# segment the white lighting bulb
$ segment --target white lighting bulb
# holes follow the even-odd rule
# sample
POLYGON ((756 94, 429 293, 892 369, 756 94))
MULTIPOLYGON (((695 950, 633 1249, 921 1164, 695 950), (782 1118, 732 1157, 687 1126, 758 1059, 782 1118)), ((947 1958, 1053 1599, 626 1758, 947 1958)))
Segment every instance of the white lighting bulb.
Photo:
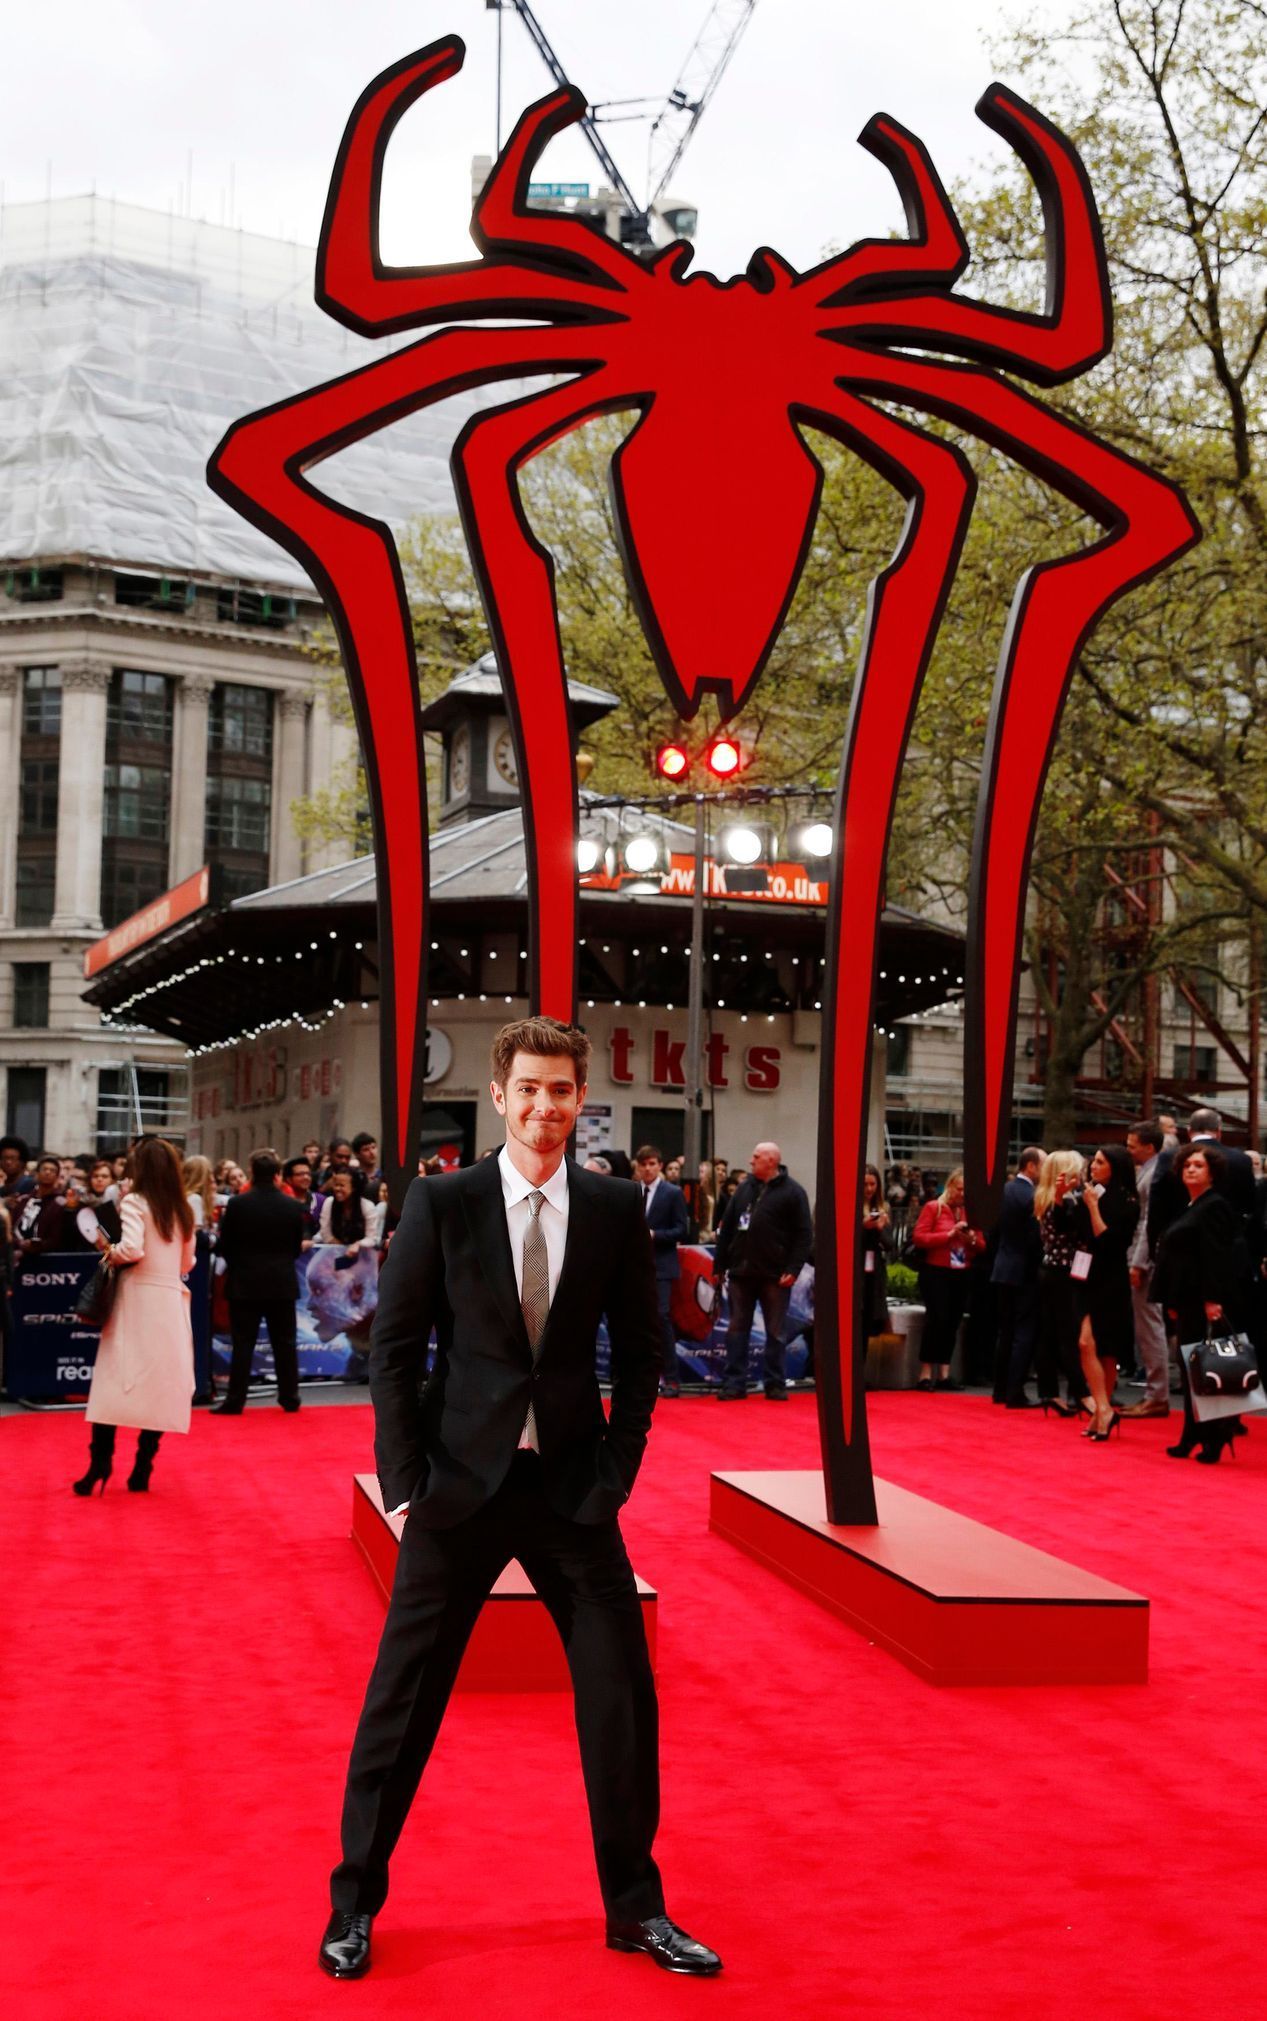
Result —
POLYGON ((825 858, 831 854, 832 844, 832 829, 827 823, 813 823, 802 832, 802 847, 807 854, 817 858, 825 858))
POLYGON ((658 856, 658 846, 651 836, 635 836, 626 846, 624 852, 624 860, 628 869, 639 874, 648 872, 655 867, 658 856))
POLYGON ((591 838, 582 838, 577 844, 577 864, 581 874, 589 874, 596 869, 601 859, 601 845, 591 838))
POLYGON ((724 837, 724 845, 728 854, 736 864, 749 865, 756 863, 762 852, 761 838, 755 830, 743 827, 735 827, 727 831, 724 837))

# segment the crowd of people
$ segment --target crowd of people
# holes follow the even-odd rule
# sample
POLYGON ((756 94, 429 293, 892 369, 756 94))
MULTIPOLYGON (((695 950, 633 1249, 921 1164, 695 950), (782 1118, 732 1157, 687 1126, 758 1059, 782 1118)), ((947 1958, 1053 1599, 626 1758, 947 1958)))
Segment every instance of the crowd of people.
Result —
MULTIPOLYGON (((928 1391, 987 1385, 999 1406, 1086 1418, 1085 1438, 1104 1445, 1126 1419, 1169 1416, 1173 1392, 1181 1394, 1185 1426, 1171 1453, 1213 1464, 1245 1428, 1238 1414, 1198 1422, 1181 1348, 1213 1334, 1249 1334, 1267 1375, 1267 1185, 1258 1154, 1223 1145, 1220 1116, 1203 1107, 1183 1126, 1171 1115, 1140 1122, 1093 1152, 1025 1148, 1005 1189, 998 1223, 988 1235, 970 1221, 959 1167, 940 1177, 914 1166, 865 1167, 862 1203, 865 1327, 873 1339, 889 1330, 889 1273, 898 1261, 915 1271, 923 1310, 918 1388, 928 1391), (1143 1393, 1127 1403, 1119 1386, 1132 1383, 1143 1393), (962 1334, 961 1382, 951 1376, 962 1334)), ((374 1136, 363 1133, 305 1145, 285 1161, 268 1148, 252 1154, 249 1174, 234 1162, 171 1153, 179 1179, 179 1240, 205 1230, 227 1302, 234 1357, 222 1414, 241 1412, 261 1321, 272 1345, 282 1408, 298 1409, 294 1258, 311 1245, 334 1245, 349 1259, 390 1242, 394 1222, 374 1136)), ((718 1158, 701 1161, 693 1178, 655 1145, 591 1155, 586 1169, 639 1182, 652 1241, 664 1345, 661 1395, 681 1394, 677 1346, 670 1308, 683 1243, 711 1247, 715 1282, 726 1281, 729 1304, 725 1367, 716 1393, 725 1401, 745 1395, 753 1315, 760 1308, 766 1333, 761 1389, 772 1401, 786 1397, 785 1326, 789 1291, 814 1251, 811 1203, 773 1143, 761 1143, 745 1165, 718 1158)), ((0 1139, 0 1273, 6 1282, 51 1252, 100 1250, 128 1265, 139 1236, 130 1208, 138 1149, 112 1158, 33 1155, 20 1139, 0 1139)), ((165 1220, 160 1241, 170 1246, 178 1237, 165 1220)))
POLYGON ((962 1325, 966 1383, 989 1386, 997 1405, 1087 1418, 1086 1439, 1104 1445, 1126 1419, 1169 1416, 1173 1389, 1183 1396, 1184 1432, 1168 1452, 1214 1464, 1246 1428, 1237 1412, 1197 1420, 1186 1358, 1182 1352, 1210 1337, 1247 1337, 1267 1377, 1267 1187, 1259 1154, 1223 1144, 1218 1112, 1201 1107, 1184 1127, 1171 1114, 1133 1124, 1122 1143, 1106 1143, 1093 1151, 1024 1149, 1004 1193, 1001 1215, 989 1236, 972 1224, 965 1208, 962 1171, 956 1168, 939 1186, 920 1171, 895 1165, 885 1178, 868 1167, 863 1204, 863 1242, 874 1261, 868 1279, 868 1332, 878 1335, 887 1327, 886 1274, 894 1257, 917 1269, 923 1316, 920 1389, 956 1388, 950 1369, 962 1325), (1119 1401, 1118 1383, 1137 1381, 1143 1392, 1134 1402, 1119 1401))

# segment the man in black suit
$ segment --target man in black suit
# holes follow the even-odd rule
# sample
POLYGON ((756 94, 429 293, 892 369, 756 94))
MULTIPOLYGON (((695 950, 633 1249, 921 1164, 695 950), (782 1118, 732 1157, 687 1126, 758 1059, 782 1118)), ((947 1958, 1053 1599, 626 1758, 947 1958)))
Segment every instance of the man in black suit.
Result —
POLYGON ((637 1591, 617 1520, 638 1472, 654 1408, 660 1348, 651 1248, 637 1188, 584 1170, 563 1154, 585 1096, 590 1043, 579 1029, 535 1017, 503 1027, 494 1040, 492 1098, 507 1127, 503 1150, 467 1169, 413 1181, 382 1272, 370 1361, 377 1465, 385 1509, 408 1512, 387 1619, 350 1757, 342 1819, 342 1858, 331 1876, 332 1914, 319 1950, 320 1966, 334 1978, 359 1978, 369 1969, 372 1922, 387 1896, 389 1863, 438 1731, 470 1632, 496 1578, 512 1557, 521 1564, 559 1628, 572 1674, 578 1734, 610 1949, 645 1952, 668 1971, 711 1976, 721 1961, 669 1920, 652 1848, 659 1812, 657 1705, 637 1591), (595 1337, 605 1310, 611 1343, 611 1416, 605 1420, 596 1376, 595 1337), (431 1326, 437 1340, 434 1367, 423 1382, 431 1326))
POLYGON ((635 1170, 643 1201, 644 1215, 652 1238, 658 1307, 663 1341, 663 1367, 659 1386, 661 1396, 680 1397, 677 1342, 670 1311, 673 1285, 681 1277, 677 1246, 688 1239, 689 1219, 685 1197, 680 1188, 663 1176, 663 1159, 659 1148, 646 1144, 635 1153, 635 1170))
POLYGON ((212 1414, 240 1415, 245 1406, 254 1349, 261 1319, 267 1328, 277 1380, 279 1404, 289 1413, 300 1409, 295 1308, 298 1290, 295 1262, 307 1233, 304 1212, 297 1200, 279 1189, 280 1162, 274 1152, 264 1149, 250 1155, 251 1187, 228 1200, 218 1229, 218 1255, 225 1260, 231 1325, 232 1354, 228 1393, 212 1414))
POLYGON ((999 1321, 993 1372, 993 1401, 1012 1409, 1034 1408, 1024 1391, 1034 1350, 1038 1310, 1038 1273, 1041 1260, 1041 1236, 1034 1210, 1035 1186, 1044 1156, 1039 1147, 1028 1147, 1021 1152, 1016 1175, 1004 1188, 997 1232, 997 1247, 990 1278, 997 1291, 999 1321))

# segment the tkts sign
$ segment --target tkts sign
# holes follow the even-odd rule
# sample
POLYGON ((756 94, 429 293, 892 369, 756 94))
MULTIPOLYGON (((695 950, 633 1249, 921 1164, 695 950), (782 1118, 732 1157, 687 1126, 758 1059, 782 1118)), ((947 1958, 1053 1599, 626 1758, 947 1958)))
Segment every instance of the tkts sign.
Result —
MULTIPOLYGON (((781 1084, 781 1047, 770 1044, 753 1044, 743 1050, 741 1065, 731 1061, 732 1046, 721 1032, 711 1033, 703 1049, 706 1085, 715 1090, 740 1085, 752 1092, 774 1092, 781 1084)), ((647 1082, 656 1088, 677 1089, 685 1088, 685 1040, 674 1039, 668 1029, 656 1028, 651 1032, 650 1059, 641 1056, 647 1082)), ((636 1077, 633 1063, 639 1045, 632 1029, 617 1025, 609 1035, 610 1078, 616 1085, 632 1085, 636 1077)))

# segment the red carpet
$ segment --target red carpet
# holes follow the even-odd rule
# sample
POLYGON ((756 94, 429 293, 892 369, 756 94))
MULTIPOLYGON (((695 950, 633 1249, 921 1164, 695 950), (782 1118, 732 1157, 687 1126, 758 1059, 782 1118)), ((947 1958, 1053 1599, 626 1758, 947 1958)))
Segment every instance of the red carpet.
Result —
POLYGON ((1267 2003, 1261 1910, 1267 1780, 1258 1718, 1267 1666, 1261 1539, 1267 1531, 1267 1431, 1260 1421, 1217 1471, 1164 1458, 1179 1421, 1130 1424, 1107 1448, 1084 1445, 1072 1424, 1006 1415, 980 1400, 881 1394, 871 1400, 878 1467, 886 1476, 1152 1597, 1152 1683, 1132 1690, 936 1691, 706 1532, 709 1470, 814 1463, 813 1402, 663 1405, 626 1525, 636 1565, 659 1588, 664 1821, 658 1848, 673 1914, 725 1955, 723 1978, 695 1985, 604 1949, 567 1699, 458 1696, 397 1857, 371 1978, 353 1987, 328 1983, 315 1967, 346 1754, 383 1611, 347 1533, 351 1472, 370 1463, 367 1407, 255 1411, 166 1440, 148 1499, 122 1491, 133 1436, 103 1500, 79 1503, 67 1486, 87 1457, 81 1419, 7 1419, 0 1425, 5 1461, 5 1909, 0 1998, 13 2021, 272 2021, 272 2017, 470 2015, 482 2021, 662 2016, 1024 2017, 1024 2021, 1255 2016, 1267 2003))

